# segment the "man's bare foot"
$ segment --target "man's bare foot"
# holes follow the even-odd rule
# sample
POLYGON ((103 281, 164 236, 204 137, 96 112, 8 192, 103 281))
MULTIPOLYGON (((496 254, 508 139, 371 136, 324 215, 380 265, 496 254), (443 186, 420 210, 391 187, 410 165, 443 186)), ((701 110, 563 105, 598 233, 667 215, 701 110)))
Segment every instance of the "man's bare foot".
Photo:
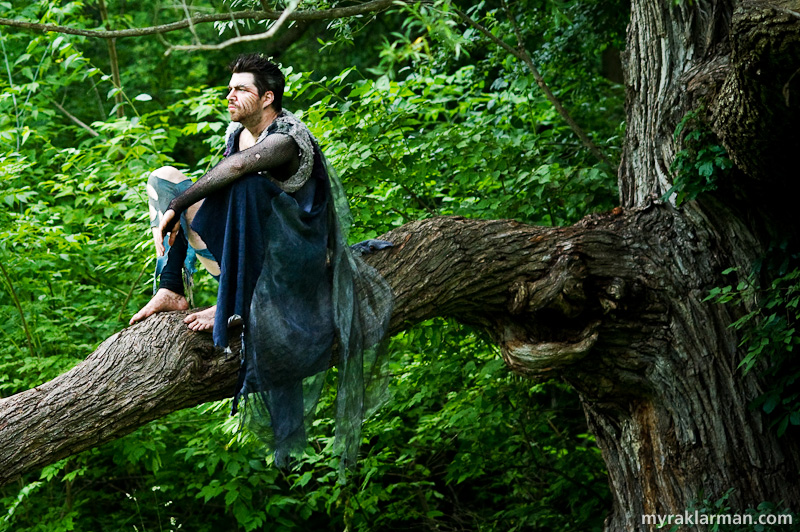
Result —
POLYGON ((213 329, 215 319, 216 305, 215 305, 207 309, 189 315, 183 320, 189 328, 195 331, 204 331, 213 329))
POLYGON ((154 314, 159 312, 179 310, 185 310, 189 308, 188 303, 184 296, 167 289, 161 288, 146 305, 131 318, 129 325, 142 320, 154 314))

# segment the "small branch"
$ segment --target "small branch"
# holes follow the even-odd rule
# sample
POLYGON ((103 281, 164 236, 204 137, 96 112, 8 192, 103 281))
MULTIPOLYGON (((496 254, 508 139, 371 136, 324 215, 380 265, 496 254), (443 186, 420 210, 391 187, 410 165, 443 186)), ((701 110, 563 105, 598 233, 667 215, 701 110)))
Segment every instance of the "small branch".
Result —
POLYGON ((461 10, 454 8, 455 13, 465 22, 482 33, 502 48, 524 63, 529 69, 548 100, 582 142, 585 147, 599 160, 612 168, 614 167, 609 160, 578 125, 554 95, 546 83, 523 46, 519 29, 509 13, 509 17, 517 35, 519 49, 515 49, 493 34, 485 27, 475 21, 461 10))
POLYGON ((293 0, 287 7, 276 21, 267 32, 253 35, 238 36, 214 45, 204 45, 200 44, 194 45, 172 45, 164 54, 168 55, 174 50, 187 51, 210 50, 219 50, 238 43, 269 39, 273 37, 287 19, 295 10, 301 0, 293 0))
MULTIPOLYGON (((241 34, 239 30, 239 26, 236 22, 235 18, 231 17, 231 21, 233 22, 232 26, 238 38, 241 34)), ((232 15, 233 11, 231 9, 229 5, 225 6, 228 8, 228 12, 232 15)), ((267 9, 265 5, 265 10, 267 9)))
POLYGON ((795 17, 799 19, 800 19, 800 13, 797 12, 792 10, 780 7, 774 6, 772 6, 775 10, 795 17))
POLYGON ((151 261, 147 261, 142 268, 137 278, 131 285, 130 289, 126 295, 125 299, 120 307, 119 313, 117 317, 117 321, 122 321, 124 312, 127 305, 140 281, 148 267, 151 265, 151 261))
POLYGON ((53 101, 54 106, 68 118, 72 121, 77 125, 87 131, 91 136, 95 137, 99 136, 99 133, 75 116, 65 109, 62 105, 57 102, 53 101))
MULTIPOLYGON (((18 107, 15 93, 12 91, 11 93, 15 116, 17 133, 16 137, 17 149, 20 149, 20 139, 19 132, 21 128, 20 119, 20 113, 18 107)), ((13 81, 8 59, 8 55, 5 46, 5 40, 0 34, 0 45, 2 45, 2 49, 9 82, 9 88, 13 88, 13 81)))
POLYGON ((195 41, 199 46, 200 40, 195 29, 194 25, 191 20, 191 18, 188 7, 186 4, 185 0, 182 0, 182 6, 188 22, 190 31, 194 37, 195 41))
POLYGON ((34 349, 32 336, 28 327, 21 304, 18 298, 12 282, 7 271, 4 266, 2 261, 0 261, 0 273, 2 273, 7 289, 13 300, 15 307, 16 307, 21 319, 21 324, 26 335, 29 351, 32 358, 39 358, 34 349))
MULTIPOLYGON (((112 74, 112 80, 114 85, 118 90, 115 94, 115 100, 116 114, 118 118, 124 117, 123 106, 123 97, 119 89, 121 89, 121 81, 118 58, 115 43, 115 39, 107 39, 107 44, 112 74)), ((107 28, 110 29, 110 24, 108 15, 104 0, 99 0, 99 7, 102 21, 107 28)))
MULTIPOLYGON (((166 24, 141 28, 133 28, 112 31, 106 30, 88 30, 50 24, 44 24, 5 18, 0 18, 0 26, 8 26, 40 32, 53 32, 107 39, 142 36, 165 33, 188 28, 192 24, 198 24, 231 20, 278 20, 283 12, 275 10, 266 11, 243 11, 228 13, 220 13, 201 15, 166 24)), ((398 3, 407 3, 411 0, 372 0, 358 5, 320 10, 306 10, 293 13, 286 20, 300 21, 327 20, 361 15, 385 10, 398 3)))
MULTIPOLYGON (((38 79, 41 68, 44 61, 49 54, 47 52, 50 46, 49 42, 45 49, 45 53, 40 60, 35 73, 32 80, 31 79, 32 84, 38 79)), ((29 90, 25 100, 22 105, 24 108, 28 103, 35 90, 32 88, 29 90)))

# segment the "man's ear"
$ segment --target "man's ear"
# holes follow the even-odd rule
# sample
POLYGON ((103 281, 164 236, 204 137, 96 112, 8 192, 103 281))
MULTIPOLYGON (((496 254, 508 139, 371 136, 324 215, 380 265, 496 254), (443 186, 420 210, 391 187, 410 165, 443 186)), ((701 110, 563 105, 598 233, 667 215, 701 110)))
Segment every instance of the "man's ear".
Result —
POLYGON ((270 105, 271 105, 274 100, 274 93, 271 91, 266 91, 264 95, 264 100, 263 109, 265 109, 270 105))

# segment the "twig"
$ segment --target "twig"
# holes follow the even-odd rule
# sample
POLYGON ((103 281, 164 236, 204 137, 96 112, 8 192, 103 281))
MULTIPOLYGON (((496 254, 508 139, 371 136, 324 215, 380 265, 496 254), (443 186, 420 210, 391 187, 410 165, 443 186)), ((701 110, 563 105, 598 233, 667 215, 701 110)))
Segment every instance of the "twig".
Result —
POLYGON ((2 261, 0 261, 0 272, 2 272, 7 289, 13 300, 21 319, 21 323, 26 336, 29 350, 31 357, 39 358, 37 353, 34 351, 33 340, 29 328, 25 319, 24 313, 9 275, 4 266, 2 261))
POLYGON ((183 51, 214 50, 219 50, 238 43, 268 39, 273 36, 274 32, 269 31, 264 33, 258 34, 241 36, 227 40, 215 45, 172 45, 165 53, 166 56, 174 50, 183 51))
POLYGON ((268 39, 273 37, 287 19, 295 10, 301 0, 294 0, 289 4, 276 21, 267 32, 253 35, 238 36, 214 45, 204 45, 200 44, 194 45, 173 45, 165 52, 165 56, 169 54, 174 50, 186 51, 209 50, 220 50, 237 43, 268 39))
POLYGON ((151 261, 146 261, 139 274, 137 278, 131 285, 131 287, 128 293, 120 308, 120 311, 117 317, 117 321, 121 320, 127 304, 132 296, 135 289, 148 267, 151 263, 151 261))
MULTIPOLYGON (((40 60, 35 73, 31 81, 32 85, 38 78, 42 65, 48 54, 50 47, 50 43, 48 43, 42 56, 40 60)), ((29 89, 29 90, 25 100, 22 105, 23 109, 26 106, 31 97, 34 92, 33 88, 29 89)))
MULTIPOLYGON (((51 24, 44 24, 5 18, 0 18, 0 26, 10 26, 28 30, 43 32, 53 32, 107 39, 140 36, 165 33, 188 28, 190 23, 198 24, 223 21, 233 19, 266 20, 270 19, 277 20, 282 15, 282 11, 271 10, 267 11, 241 11, 230 13, 220 13, 201 15, 166 24, 141 28, 132 28, 120 30, 89 30, 51 24)), ((306 10, 293 13, 286 19, 301 21, 325 20, 355 16, 385 10, 398 3, 410 3, 411 0, 372 0, 363 4, 319 10, 306 10)))
POLYGON ((195 41, 199 46, 200 40, 198 36, 193 23, 192 23, 190 14, 187 6, 185 0, 182 0, 182 6, 188 22, 190 31, 194 37, 195 41))
MULTIPOLYGON (((121 92, 121 80, 117 52, 115 44, 116 39, 112 38, 107 40, 108 50, 112 74, 112 80, 114 85, 117 90, 115 93, 115 100, 116 114, 118 118, 122 118, 124 115, 123 105, 124 101, 121 92)), ((99 0, 99 5, 101 18, 106 27, 110 29, 110 24, 108 14, 104 0, 99 0)))
POLYGON ((95 94, 98 106, 98 109, 100 113, 101 120, 105 120, 107 117, 105 110, 103 106, 103 101, 100 94, 99 90, 97 88, 97 82, 92 83, 92 90, 95 94))
POLYGON ((780 12, 793 16, 799 19, 800 19, 800 13, 797 12, 786 8, 779 7, 773 6, 773 9, 780 12))
POLYGON ((485 27, 475 21, 461 10, 454 8, 455 13, 465 22, 482 33, 489 38, 496 44, 526 64, 545 96, 581 141, 585 147, 589 149, 594 156, 602 162, 613 168, 610 162, 606 157, 578 125, 554 95, 546 83, 527 52, 524 48, 519 29, 510 13, 509 18, 514 28, 517 38, 519 49, 515 49, 493 34, 485 27))
POLYGON ((91 136, 95 137, 99 136, 99 133, 72 114, 65 109, 62 105, 55 101, 53 101, 54 106, 77 125, 87 131, 91 136))
MULTIPOLYGON (((236 23, 236 19, 232 16, 233 15, 233 11, 231 10, 230 5, 225 4, 228 8, 228 11, 231 15, 231 21, 234 23, 232 25, 236 33, 237 37, 241 36, 239 29, 239 25, 236 23)), ((266 10, 267 9, 266 4, 264 0, 262 0, 262 5, 264 5, 264 9, 266 10)))
MULTIPOLYGON (((17 133, 16 138, 18 151, 20 147, 20 141, 19 130, 21 129, 20 122, 20 115, 17 104, 15 93, 12 91, 11 93, 15 114, 17 133)), ((9 83, 9 87, 13 89, 13 82, 9 64, 8 57, 5 46, 5 37, 0 33, 0 45, 2 45, 2 51, 4 56, 6 69, 7 71, 9 83)))

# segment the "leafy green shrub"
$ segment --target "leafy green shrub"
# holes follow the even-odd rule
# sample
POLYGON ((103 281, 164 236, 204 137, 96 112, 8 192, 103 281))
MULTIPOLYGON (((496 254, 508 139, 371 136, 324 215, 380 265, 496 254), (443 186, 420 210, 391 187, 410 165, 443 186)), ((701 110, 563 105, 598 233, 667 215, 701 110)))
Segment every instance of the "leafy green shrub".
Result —
MULTIPOLYGON (((772 425, 779 435, 783 435, 789 426, 800 426, 800 361, 794 352, 794 347, 800 344, 800 333, 796 330, 800 319, 800 268, 789 269, 789 260, 768 268, 766 274, 770 277, 765 283, 759 280, 760 268, 736 285, 713 288, 706 299, 752 308, 730 325, 742 333, 740 345, 745 349, 745 355, 739 365, 745 374, 755 369, 762 375, 767 385, 766 392, 754 401, 753 406, 760 408, 773 419, 772 425)), ((736 273, 735 269, 731 268, 722 273, 729 274, 736 273)))
POLYGON ((676 193, 676 205, 695 199, 702 193, 709 192, 717 189, 717 182, 733 165, 726 152, 710 129, 699 117, 700 111, 694 111, 686 114, 676 128, 674 135, 676 141, 683 136, 682 140, 684 148, 676 154, 670 169, 674 176, 673 185, 667 192, 662 199, 666 200, 676 193))

